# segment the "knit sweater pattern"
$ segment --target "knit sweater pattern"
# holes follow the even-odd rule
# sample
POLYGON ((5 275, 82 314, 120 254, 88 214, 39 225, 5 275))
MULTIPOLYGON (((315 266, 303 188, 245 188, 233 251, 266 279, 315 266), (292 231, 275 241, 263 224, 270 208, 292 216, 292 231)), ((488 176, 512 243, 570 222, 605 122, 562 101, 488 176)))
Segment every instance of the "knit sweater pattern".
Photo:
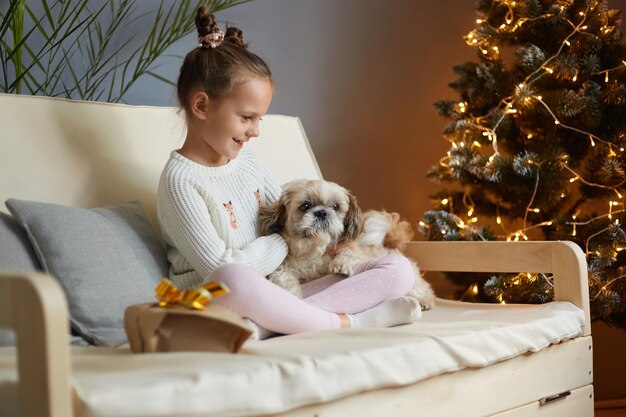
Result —
POLYGON ((279 266, 287 255, 288 249, 285 240, 278 234, 261 236, 259 213, 260 205, 270 205, 278 199, 282 191, 263 162, 251 151, 241 150, 237 158, 220 167, 208 167, 195 162, 173 150, 162 172, 157 193, 157 215, 170 264, 170 278, 181 290, 198 286, 205 282, 209 274, 219 266, 228 263, 239 263, 252 268, 262 275, 267 276, 279 266))

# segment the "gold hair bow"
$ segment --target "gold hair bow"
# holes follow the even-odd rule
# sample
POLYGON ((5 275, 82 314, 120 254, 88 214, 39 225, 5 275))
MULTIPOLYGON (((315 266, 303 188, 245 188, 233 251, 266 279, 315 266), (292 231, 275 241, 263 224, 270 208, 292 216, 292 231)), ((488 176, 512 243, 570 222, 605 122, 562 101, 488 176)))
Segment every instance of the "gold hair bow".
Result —
POLYGON ((190 309, 204 310, 207 304, 211 302, 214 296, 221 296, 230 293, 230 289, 224 284, 220 282, 213 281, 194 289, 179 291, 177 287, 167 278, 163 278, 156 288, 156 297, 159 301, 159 306, 162 307, 181 305, 190 309))

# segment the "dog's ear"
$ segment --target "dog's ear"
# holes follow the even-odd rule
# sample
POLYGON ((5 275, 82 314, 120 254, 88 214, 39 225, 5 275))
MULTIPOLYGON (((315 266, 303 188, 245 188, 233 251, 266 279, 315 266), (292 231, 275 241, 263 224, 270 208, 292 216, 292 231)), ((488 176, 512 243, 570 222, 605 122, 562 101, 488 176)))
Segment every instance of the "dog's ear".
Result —
POLYGON ((284 194, 279 199, 269 206, 262 206, 260 209, 260 222, 262 234, 267 235, 283 231, 287 216, 286 198, 285 198, 284 194))
POLYGON ((344 219, 344 232, 343 237, 345 241, 352 241, 356 239, 359 234, 363 231, 364 224, 364 220, 362 212, 357 202, 356 197, 349 193, 348 192, 349 201, 349 205, 348 210, 344 219))

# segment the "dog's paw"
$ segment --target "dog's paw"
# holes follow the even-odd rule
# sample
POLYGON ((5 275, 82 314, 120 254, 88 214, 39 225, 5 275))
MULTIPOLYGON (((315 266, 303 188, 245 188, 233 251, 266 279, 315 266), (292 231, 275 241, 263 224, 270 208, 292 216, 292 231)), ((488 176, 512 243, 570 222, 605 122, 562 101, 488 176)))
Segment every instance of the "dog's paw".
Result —
POLYGON ((422 310, 424 311, 432 309, 435 305, 435 301, 436 297, 433 291, 429 289, 426 291, 421 291, 415 288, 411 289, 406 295, 417 299, 420 305, 422 310))
POLYGON ((298 298, 302 299, 303 297, 302 289, 300 284, 296 278, 288 274, 284 274, 277 270, 268 277, 270 282, 281 287, 298 298))
POLYGON ((330 273, 339 275, 350 276, 354 275, 354 266, 349 263, 340 262, 336 259, 331 261, 329 265, 329 269, 330 273))

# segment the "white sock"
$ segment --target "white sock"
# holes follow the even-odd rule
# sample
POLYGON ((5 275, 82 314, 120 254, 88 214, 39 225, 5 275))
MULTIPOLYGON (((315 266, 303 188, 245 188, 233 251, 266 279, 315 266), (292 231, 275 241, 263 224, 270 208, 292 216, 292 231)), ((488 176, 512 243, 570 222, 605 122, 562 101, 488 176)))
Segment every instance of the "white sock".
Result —
POLYGON ((259 325, 253 321, 248 318, 243 318, 251 328, 253 332, 250 337, 251 340, 263 340, 275 335, 275 332, 267 329, 259 325))
POLYGON ((389 299, 369 309, 359 313, 351 315, 346 315, 350 321, 351 327, 359 328, 370 327, 388 327, 410 323, 420 318, 422 313, 418 300, 412 297, 403 296, 389 299))

